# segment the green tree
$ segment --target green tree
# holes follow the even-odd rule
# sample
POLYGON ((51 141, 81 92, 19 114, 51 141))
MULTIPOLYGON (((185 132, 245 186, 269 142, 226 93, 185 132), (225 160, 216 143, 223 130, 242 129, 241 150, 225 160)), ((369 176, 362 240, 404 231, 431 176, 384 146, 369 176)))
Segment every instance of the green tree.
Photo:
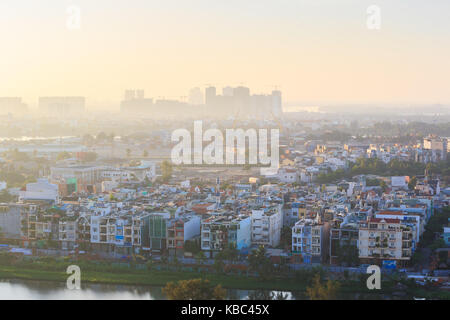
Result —
POLYGON ((195 258, 197 262, 198 265, 199 263, 201 266, 206 259, 206 257, 203 251, 199 251, 195 256, 195 258))
POLYGON ((0 190, 0 202, 3 203, 8 203, 14 201, 16 197, 12 195, 6 190, 2 190, 1 192, 0 190))
POLYGON ((353 266, 358 265, 359 261, 359 254, 357 246, 349 243, 347 243, 340 245, 337 249, 337 258, 339 263, 342 264, 344 263, 349 266, 353 266))
POLYGON ((381 180, 380 183, 380 187, 382 188, 383 192, 386 192, 388 187, 385 181, 383 180, 381 180))
POLYGON ((288 227, 289 226, 284 226, 281 231, 281 240, 280 242, 282 247, 285 248, 290 248, 292 244, 292 228, 288 227))
POLYGON ((263 280, 267 280, 271 278, 273 274, 274 268, 273 264, 270 259, 267 255, 266 249, 262 246, 260 246, 250 254, 248 261, 249 261, 250 270, 257 273, 263 280))
POLYGON ((235 263, 234 262, 238 260, 238 250, 236 249, 236 245, 232 244, 229 244, 229 246, 220 251, 216 256, 216 259, 220 259, 235 263))
POLYGON ((225 264, 222 258, 216 256, 214 262, 213 268, 214 266, 214 268, 217 273, 222 273, 224 270, 225 264))
POLYGON ((196 254, 201 251, 200 243, 199 239, 198 241, 194 240, 187 240, 185 243, 184 248, 186 252, 189 252, 195 255, 196 254))
POLYGON ((163 294, 170 300, 224 300, 226 297, 226 290, 221 287, 221 285, 214 286, 210 284, 209 280, 197 279, 193 279, 189 280, 181 280, 175 283, 170 281, 162 290, 163 294))
POLYGON ((415 176, 411 178, 408 184, 408 188, 411 190, 414 190, 416 186, 417 182, 417 177, 415 176))

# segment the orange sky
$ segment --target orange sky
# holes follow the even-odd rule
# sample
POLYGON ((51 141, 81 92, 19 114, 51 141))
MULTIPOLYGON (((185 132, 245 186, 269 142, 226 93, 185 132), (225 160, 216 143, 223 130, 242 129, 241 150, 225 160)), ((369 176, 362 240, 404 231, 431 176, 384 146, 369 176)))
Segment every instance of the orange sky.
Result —
POLYGON ((373 1, 357 0, 344 0, 337 3, 331 0, 292 1, 288 0, 208 1, 204 0, 182 1, 142 1, 98 0, 94 1, 24 0, 3 0, 0 5, 0 38, 2 42, 0 57, 0 96, 22 96, 27 103, 34 105, 40 95, 86 95, 89 107, 104 106, 109 102, 117 106, 126 88, 145 89, 147 96, 173 98, 187 95, 190 88, 213 83, 219 87, 244 84, 256 93, 269 92, 276 84, 282 89, 285 102, 304 101, 311 103, 378 102, 403 103, 450 103, 449 77, 450 73, 450 1, 435 1, 432 6, 425 7, 421 1, 410 0, 408 7, 392 1, 378 1, 382 15, 381 31, 368 30, 366 26, 366 9, 373 1), (66 26, 67 16, 66 9, 71 3, 82 9, 80 30, 69 30, 66 26))

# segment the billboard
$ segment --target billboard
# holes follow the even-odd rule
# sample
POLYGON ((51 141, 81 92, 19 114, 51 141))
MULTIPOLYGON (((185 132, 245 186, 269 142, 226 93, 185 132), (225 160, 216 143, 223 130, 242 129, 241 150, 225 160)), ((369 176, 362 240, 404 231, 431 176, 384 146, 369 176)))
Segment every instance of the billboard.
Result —
POLYGON ((396 261, 394 260, 383 260, 382 265, 383 268, 386 269, 396 269, 396 261))

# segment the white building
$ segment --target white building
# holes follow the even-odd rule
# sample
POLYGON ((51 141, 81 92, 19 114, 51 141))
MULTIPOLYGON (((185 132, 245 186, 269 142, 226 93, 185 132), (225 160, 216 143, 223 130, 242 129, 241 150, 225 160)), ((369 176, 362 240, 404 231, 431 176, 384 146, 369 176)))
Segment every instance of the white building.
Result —
POLYGON ((252 245, 261 245, 275 247, 279 245, 281 236, 281 231, 283 224, 283 217, 282 208, 281 204, 268 207, 263 207, 258 209, 252 210, 251 219, 251 226, 252 230, 251 233, 252 245))
POLYGON ((25 191, 19 191, 19 201, 36 200, 46 200, 56 202, 58 201, 58 185, 49 183, 47 179, 38 179, 37 183, 30 183, 26 185, 25 191))
POLYGON ((281 168, 278 170, 278 174, 277 177, 280 182, 287 183, 293 183, 298 182, 299 178, 299 175, 297 170, 296 169, 286 168, 281 168))

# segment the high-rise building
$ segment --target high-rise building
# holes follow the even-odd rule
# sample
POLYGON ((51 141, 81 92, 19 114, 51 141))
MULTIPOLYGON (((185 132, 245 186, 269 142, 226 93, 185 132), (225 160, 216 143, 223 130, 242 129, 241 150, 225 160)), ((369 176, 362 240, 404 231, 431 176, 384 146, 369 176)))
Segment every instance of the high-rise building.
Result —
POLYGON ((283 112, 282 107, 282 95, 281 91, 275 90, 273 91, 272 92, 272 111, 273 115, 277 117, 281 116, 283 112))
POLYGON ((145 97, 145 91, 141 89, 142 90, 136 90, 136 98, 139 99, 144 99, 145 97))
POLYGON ((26 104, 22 102, 22 98, 18 97, 0 97, 0 114, 8 114, 6 113, 18 114, 25 113, 27 110, 27 106, 26 104))
POLYGON ((85 97, 39 97, 39 110, 49 115, 56 116, 60 116, 64 117, 80 115, 85 111, 85 97))
POLYGON ((224 87, 222 90, 222 92, 223 96, 227 96, 230 97, 234 96, 234 88, 227 86, 229 87, 224 87))
POLYGON ((196 105, 194 106, 202 105, 204 101, 202 92, 200 88, 196 87, 197 88, 192 88, 189 93, 189 99, 188 101, 190 105, 196 105))
POLYGON ((136 90, 126 90, 124 96, 124 100, 128 101, 131 100, 135 99, 136 96, 135 91, 136 90))
POLYGON ((216 101, 216 88, 214 87, 209 87, 205 89, 205 101, 206 105, 211 105, 215 103, 216 101))

